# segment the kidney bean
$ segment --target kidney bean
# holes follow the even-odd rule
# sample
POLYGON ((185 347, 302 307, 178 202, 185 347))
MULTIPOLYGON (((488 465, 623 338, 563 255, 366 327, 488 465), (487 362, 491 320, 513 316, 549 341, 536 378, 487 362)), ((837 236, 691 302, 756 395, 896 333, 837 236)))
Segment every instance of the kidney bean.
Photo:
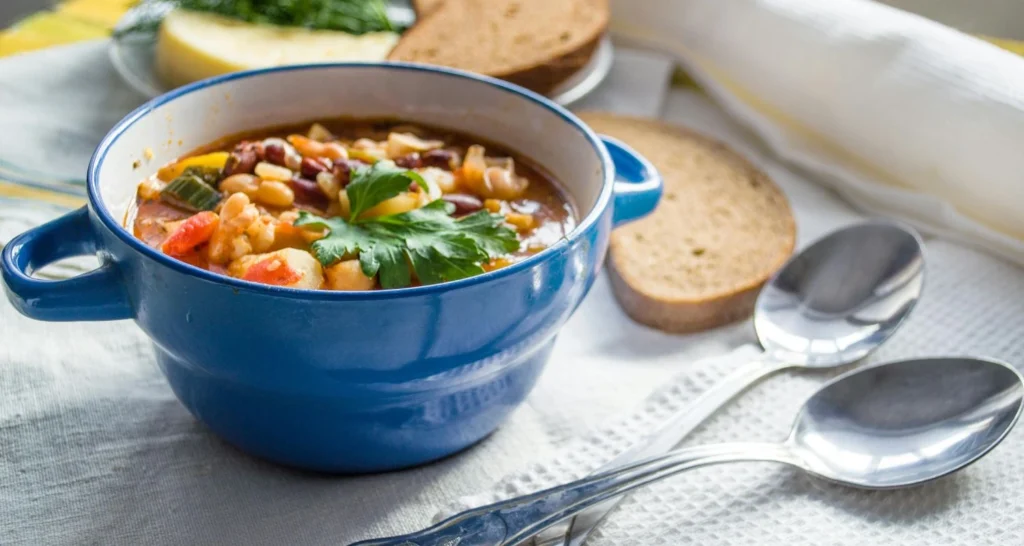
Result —
POLYGON ((419 152, 413 152, 395 159, 395 164, 399 167, 410 169, 418 168, 422 166, 422 161, 419 152))
POLYGON ((281 166, 286 166, 286 151, 282 144, 275 143, 271 143, 264 146, 264 159, 269 162, 281 166))
POLYGON ((334 163, 333 171, 338 179, 341 188, 345 188, 350 183, 352 171, 357 168, 366 167, 367 164, 358 160, 349 159, 347 160, 339 160, 334 163))
POLYGON ((446 194, 442 196, 443 200, 456 206, 454 216, 463 216, 481 210, 483 207, 481 200, 474 196, 466 194, 460 194, 454 193, 452 194, 446 194))
POLYGON ((448 170, 453 170, 457 165, 457 155, 452 150, 438 149, 427 151, 422 157, 420 166, 427 167, 436 167, 448 170))
POLYGON ((303 177, 311 179, 315 179, 318 174, 328 170, 328 165, 322 160, 316 158, 304 157, 302 160, 300 168, 300 172, 303 177))
POLYGON ((261 162, 263 152, 261 143, 245 141, 238 144, 231 153, 222 170, 224 177, 231 176, 237 174, 252 174, 257 163, 261 162))
POLYGON ((312 205, 322 208, 326 207, 328 199, 315 181, 300 177, 293 177, 288 183, 295 195, 296 202, 312 205))

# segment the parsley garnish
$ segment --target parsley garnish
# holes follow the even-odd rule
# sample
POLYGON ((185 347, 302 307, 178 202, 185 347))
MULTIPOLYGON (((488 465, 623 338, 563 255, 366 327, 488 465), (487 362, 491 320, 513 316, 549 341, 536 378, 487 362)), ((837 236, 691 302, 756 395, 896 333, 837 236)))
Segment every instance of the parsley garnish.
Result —
POLYGON ((350 218, 352 223, 359 223, 361 214, 378 204, 408 190, 411 183, 415 182, 424 191, 429 191, 426 183, 419 173, 397 167, 394 162, 387 160, 379 160, 371 167, 362 167, 357 169, 352 173, 350 182, 346 188, 350 203, 350 218))
POLYGON ((515 231, 506 226, 502 216, 483 210, 461 218, 453 218, 454 205, 438 199, 423 207, 399 214, 363 219, 359 215, 377 204, 407 190, 412 181, 425 188, 426 184, 417 172, 397 168, 391 161, 379 161, 371 167, 365 167, 354 172, 352 181, 347 187, 351 212, 349 221, 339 217, 325 218, 302 211, 294 225, 329 231, 325 237, 314 242, 311 247, 312 253, 326 267, 346 257, 358 255, 363 273, 371 277, 378 274, 382 288, 401 288, 411 285, 413 273, 422 284, 433 284, 461 279, 483 273, 482 264, 495 257, 517 251, 521 247, 515 231))
POLYGON ((506 226, 502 216, 482 210, 457 220, 451 216, 455 206, 438 199, 421 208, 399 214, 370 219, 354 224, 339 218, 324 218, 302 211, 295 225, 329 230, 328 235, 312 244, 312 252, 323 265, 331 265, 344 257, 358 254, 362 271, 368 276, 378 275, 382 288, 398 288, 410 286, 413 272, 422 284, 432 284, 456 280, 484 273, 482 264, 493 257, 516 251, 520 245, 514 231, 506 226))

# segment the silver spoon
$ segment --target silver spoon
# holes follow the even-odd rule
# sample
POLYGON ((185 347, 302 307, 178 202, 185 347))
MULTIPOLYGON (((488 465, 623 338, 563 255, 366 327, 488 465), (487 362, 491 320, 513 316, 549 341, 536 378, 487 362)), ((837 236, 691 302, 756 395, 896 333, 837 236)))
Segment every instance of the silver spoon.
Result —
MULTIPOLYGON (((763 352, 674 414, 655 432, 596 471, 601 472, 667 452, 722 406, 751 386, 773 373, 792 368, 832 368, 853 363, 867 356, 894 333, 913 308, 920 295, 924 280, 924 260, 921 240, 911 229, 889 221, 875 220, 860 223, 835 231, 815 242, 790 260, 767 284, 757 299, 753 321, 763 352)), ((544 546, 581 546, 589 535, 622 498, 620 497, 581 513, 570 523, 549 528, 534 540, 544 546)))
POLYGON ((538 531, 615 496, 695 467, 740 461, 769 461, 785 464, 842 485, 868 489, 887 489, 913 486, 948 475, 974 462, 996 446, 1016 423, 1024 403, 1024 379, 1014 368, 998 361, 967 358, 928 358, 883 364, 852 371, 828 383, 805 402, 787 439, 781 443, 731 443, 687 448, 558 487, 459 514, 423 531, 401 537, 360 542, 350 546, 513 546, 523 544, 538 531))

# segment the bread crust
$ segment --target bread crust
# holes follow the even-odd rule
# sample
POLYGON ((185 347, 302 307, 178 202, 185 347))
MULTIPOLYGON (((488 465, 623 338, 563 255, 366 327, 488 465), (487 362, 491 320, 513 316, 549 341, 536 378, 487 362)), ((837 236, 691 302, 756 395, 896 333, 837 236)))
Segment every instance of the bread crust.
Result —
MULTIPOLYGON (((614 294, 621 307, 633 320, 651 327, 674 333, 691 333, 710 329, 745 319, 752 313, 759 293, 765 282, 788 260, 795 246, 796 228, 791 209, 783 193, 768 176, 723 143, 688 130, 653 120, 600 113, 585 112, 579 115, 598 131, 620 138, 627 143, 641 131, 645 142, 633 144, 643 154, 642 145, 651 146, 654 139, 663 139, 655 143, 664 146, 677 146, 687 140, 723 163, 728 164, 736 176, 760 188, 757 195, 765 195, 780 226, 779 232, 765 242, 775 250, 769 252, 771 257, 753 267, 756 272, 737 280, 731 286, 694 297, 679 289, 680 294, 666 296, 663 285, 659 291, 652 289, 651 276, 657 272, 638 271, 637 267, 627 267, 631 248, 648 243, 637 242, 636 233, 644 234, 642 225, 617 230, 612 233, 607 267, 614 294), (632 135, 616 134, 616 129, 624 133, 623 126, 634 130, 632 135), (659 133, 669 133, 667 137, 660 137, 659 133)), ((680 173, 677 166, 670 172, 654 158, 650 158, 667 178, 666 192, 676 190, 685 195, 684 189, 686 173, 680 173)), ((682 243, 666 241, 660 243, 680 253, 688 251, 682 243)), ((661 206, 673 207, 664 200, 661 206)))
POLYGON ((728 294, 724 294, 705 300, 664 300, 649 296, 621 276, 616 267, 614 257, 609 256, 607 267, 615 298, 626 313, 636 322, 667 332, 684 334, 708 330, 743 320, 750 316, 755 306, 758 294, 766 281, 767 277, 751 285, 728 294))
POLYGON ((542 94, 548 94, 587 65, 597 49, 604 36, 604 30, 591 40, 576 50, 531 68, 506 74, 494 74, 494 76, 542 94))
MULTIPOLYGON (((607 2, 601 2, 602 9, 600 25, 587 40, 571 50, 560 52, 553 57, 531 66, 518 67, 510 71, 482 71, 486 75, 502 79, 542 94, 548 94, 587 65, 594 54, 607 31, 610 15, 607 2)), ((413 3, 419 17, 417 23, 405 33, 388 56, 389 60, 425 62, 419 59, 411 58, 406 50, 410 44, 421 41, 419 34, 427 31, 432 24, 444 24, 446 12, 458 9, 457 3, 462 0, 418 0, 413 3)), ((529 0, 540 3, 546 0, 529 0)))
POLYGON ((427 15, 428 14, 439 7, 445 0, 412 0, 412 6, 418 17, 427 15))

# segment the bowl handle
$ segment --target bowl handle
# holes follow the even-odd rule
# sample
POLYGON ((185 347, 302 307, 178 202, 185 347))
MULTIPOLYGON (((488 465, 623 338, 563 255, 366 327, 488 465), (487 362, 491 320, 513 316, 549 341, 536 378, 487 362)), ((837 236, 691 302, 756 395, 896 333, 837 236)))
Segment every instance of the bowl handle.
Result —
POLYGON ((96 234, 89 220, 88 209, 84 207, 17 236, 4 247, 0 264, 8 298, 19 312, 33 319, 48 321, 92 321, 126 319, 134 316, 122 279, 115 263, 107 263, 92 271, 66 280, 53 281, 41 280, 31 277, 33 272, 46 265, 68 257, 94 254, 97 250, 96 234))
POLYGON ((651 213, 656 207, 661 197, 663 189, 662 177, 654 166, 645 158, 624 143, 611 137, 601 135, 600 137, 609 153, 615 168, 613 225, 617 226, 643 217, 651 213))

